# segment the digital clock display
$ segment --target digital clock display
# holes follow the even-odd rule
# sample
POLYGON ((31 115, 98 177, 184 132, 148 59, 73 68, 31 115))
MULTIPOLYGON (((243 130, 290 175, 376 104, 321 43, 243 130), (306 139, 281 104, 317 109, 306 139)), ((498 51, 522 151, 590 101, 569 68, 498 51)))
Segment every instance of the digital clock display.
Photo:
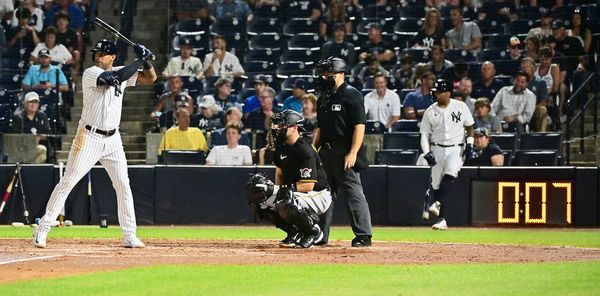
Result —
POLYGON ((472 180, 471 225, 545 225, 568 226, 573 224, 573 189, 574 185, 572 181, 559 180, 543 181, 526 181, 506 180, 496 181, 472 180))

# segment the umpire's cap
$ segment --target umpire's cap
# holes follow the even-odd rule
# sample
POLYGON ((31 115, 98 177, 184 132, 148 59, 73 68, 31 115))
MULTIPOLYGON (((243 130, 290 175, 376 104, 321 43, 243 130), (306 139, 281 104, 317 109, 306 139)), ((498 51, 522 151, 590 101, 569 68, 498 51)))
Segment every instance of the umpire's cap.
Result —
POLYGON ((106 39, 102 39, 96 43, 94 47, 91 51, 93 52, 91 53, 101 52, 112 55, 116 55, 117 53, 117 47, 115 43, 106 39))
POLYGON ((431 91, 432 94, 444 92, 451 92, 453 89, 452 84, 446 80, 444 79, 437 79, 431 91))
POLYGON ((346 68, 346 63, 343 59, 335 57, 332 56, 324 60, 320 60, 317 64, 316 70, 321 71, 319 75, 325 72, 335 72, 333 73, 345 72, 346 68))
POLYGON ((283 126, 290 126, 297 125, 302 128, 304 121, 304 117, 299 113, 295 111, 290 109, 287 109, 283 111, 275 114, 271 117, 271 121, 272 125, 283 126))

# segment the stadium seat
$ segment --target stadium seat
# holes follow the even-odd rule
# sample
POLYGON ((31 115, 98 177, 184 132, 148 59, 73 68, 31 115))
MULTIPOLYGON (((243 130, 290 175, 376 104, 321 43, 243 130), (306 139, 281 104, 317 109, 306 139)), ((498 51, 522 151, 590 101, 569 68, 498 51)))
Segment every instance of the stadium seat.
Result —
POLYGON ((34 91, 39 95, 41 105, 46 104, 56 104, 59 102, 59 98, 57 93, 53 90, 46 89, 44 90, 38 90, 34 91))
POLYGON ((319 50, 301 49, 289 49, 284 51, 280 57, 280 61, 283 63, 288 63, 293 62, 291 63, 300 62, 304 63, 307 65, 312 65, 320 59, 319 50))
POLYGON ((419 150, 387 149, 383 150, 376 151, 376 155, 375 160, 376 164, 383 165, 416 165, 417 160, 419 155, 419 150))
POLYGON ((466 62, 468 62, 475 61, 475 57, 468 51, 459 49, 448 49, 444 50, 444 57, 449 60, 453 62, 455 62, 460 59, 461 59, 466 62))
POLYGON ((504 161, 503 165, 506 166, 511 166, 512 164, 512 160, 514 157, 514 151, 510 150, 502 150, 502 153, 504 157, 504 161))
POLYGON ((502 34, 504 33, 504 27, 500 25, 497 21, 488 19, 483 20, 477 21, 477 24, 482 34, 482 36, 486 36, 487 37, 502 34))
POLYGON ((45 103, 44 104, 42 100, 39 109, 41 112, 45 113, 48 119, 49 123, 52 133, 57 134, 62 133, 62 123, 60 107, 57 103, 45 103))
POLYGON ((393 19, 388 20, 382 19, 372 19, 364 20, 360 21, 356 27, 356 33, 364 35, 368 35, 368 30, 365 28, 369 23, 376 22, 380 24, 382 34, 394 34, 394 26, 395 24, 393 19))
POLYGON ((574 9, 574 6, 568 5, 569 4, 561 6, 555 8, 552 13, 553 19, 558 19, 562 20, 566 22, 571 20, 572 13, 574 9))
POLYGON ((487 48, 480 52, 478 56, 478 60, 482 62, 486 61, 490 61, 494 62, 494 63, 503 59, 506 57, 507 53, 505 49, 491 49, 487 48))
POLYGON ((0 104, 8 104, 13 112, 18 107, 20 103, 20 99, 19 96, 22 91, 20 88, 16 88, 18 89, 0 89, 0 104))
POLYGON ((401 103, 403 103, 408 93, 415 91, 415 89, 402 89, 398 92, 399 98, 400 96, 401 103))
POLYGON ((5 133, 9 131, 10 124, 12 120, 12 117, 13 111, 10 104, 6 103, 0 103, 0 132, 5 133))
POLYGON ((245 63, 252 62, 256 62, 260 61, 265 62, 275 63, 279 62, 279 58, 281 54, 281 50, 263 49, 252 49, 245 54, 243 59, 245 63))
POLYGON ((368 36, 364 35, 356 34, 347 34, 345 40, 346 41, 352 43, 353 43, 355 50, 360 50, 360 47, 369 41, 368 36))
POLYGON ((500 147, 500 149, 510 151, 515 151, 517 147, 517 134, 513 133, 491 133, 490 136, 490 140, 494 143, 500 147))
POLYGON ((251 88, 255 87, 254 86, 254 82, 256 78, 257 75, 260 75, 264 81, 266 81, 268 85, 276 89, 280 89, 277 87, 277 83, 274 83, 275 79, 274 79, 273 75, 263 74, 262 73, 256 74, 248 74, 248 72, 246 72, 247 79, 242 83, 242 89, 251 88))
POLYGON ((365 127, 365 133, 368 134, 382 134, 385 132, 387 132, 387 128, 385 128, 385 124, 381 122, 374 120, 367 120, 365 127))
POLYGON ((525 5, 521 5, 517 11, 516 12, 520 20, 521 19, 537 20, 541 19, 542 15, 539 7, 534 7, 525 5))
POLYGON ((513 35, 517 35, 522 36, 527 35, 531 28, 537 26, 535 20, 529 19, 516 19, 518 20, 514 20, 507 24, 506 29, 506 33, 512 36, 513 35))
POLYGON ((193 98, 195 98, 201 95, 203 91, 203 85, 202 80, 198 79, 195 78, 197 77, 189 76, 181 76, 181 79, 183 83, 183 87, 182 88, 187 90, 189 95, 193 98))
POLYGON ((394 8, 390 5, 383 5, 371 4, 363 8, 361 12, 361 16, 363 20, 374 19, 391 19, 395 17, 396 12, 394 8))
POLYGON ((423 25, 423 21, 420 19, 408 18, 410 19, 402 19, 397 22, 394 27, 394 30, 395 34, 402 35, 406 35, 415 36, 421 29, 423 25))
POLYGON ((415 4, 411 3, 411 4, 406 6, 398 8, 399 15, 400 17, 405 18, 421 19, 425 17, 426 12, 425 7, 424 5, 415 4))
MULTIPOLYGON (((189 40, 192 47, 194 51, 203 51, 205 52, 209 50, 209 46, 210 42, 208 35, 209 34, 197 34, 193 35, 179 35, 177 36, 173 39, 171 48, 174 50, 179 51, 179 41, 181 38, 185 38, 189 40)), ((200 57, 203 59, 204 57, 205 56, 200 57)))
POLYGON ((280 34, 282 30, 282 26, 278 18, 266 18, 256 17, 248 24, 247 29, 247 34, 253 36, 267 33, 276 34, 280 34))
POLYGON ((509 35, 496 35, 489 37, 486 43, 485 48, 487 49, 506 50, 507 46, 509 43, 511 36, 509 35))
POLYGON ((276 64, 275 63, 260 61, 255 61, 251 62, 248 62, 243 65, 245 73, 249 75, 264 74, 269 74, 274 73, 276 68, 276 64))
POLYGON ((281 35, 277 34, 259 34, 261 35, 253 36, 250 40, 249 45, 249 49, 261 49, 282 50, 283 47, 281 35))
POLYGON ((312 71, 312 67, 308 66, 304 63, 298 62, 292 62, 288 63, 283 63, 278 66, 276 70, 276 74, 277 78, 285 79, 293 75, 301 75, 306 76, 311 75, 312 71))
POLYGON ((271 5, 263 5, 259 8, 255 8, 254 11, 254 16, 257 18, 281 18, 281 14, 282 12, 279 6, 271 5))
POLYGON ((408 48, 403 51, 403 54, 407 54, 411 55, 413 62, 413 64, 420 63, 426 63, 430 61, 431 59, 431 54, 429 50, 428 49, 420 48, 408 48))
POLYGON ((367 95, 368 94, 373 91, 373 88, 365 88, 363 83, 363 87, 361 91, 360 91, 363 96, 363 97, 367 95))
POLYGON ((241 33, 237 32, 233 34, 224 34, 225 39, 227 43, 227 47, 228 51, 235 55, 239 56, 243 56, 243 55, 246 51, 248 47, 248 42, 247 42, 245 33, 241 33))
POLYGON ((239 20, 235 18, 229 19, 222 19, 215 23, 210 26, 210 31, 212 35, 232 35, 236 33, 245 34, 246 32, 246 27, 245 20, 239 20))
POLYGON ((561 133, 548 132, 546 133, 529 133, 521 134, 520 141, 519 150, 532 150, 549 149, 553 150, 562 151, 562 137, 561 133))
POLYGON ((392 124, 391 131, 394 132, 419 132, 419 121, 417 120, 405 119, 400 119, 392 124))
POLYGON ((204 165, 206 157, 205 152, 201 151, 176 150, 175 150, 164 150, 163 153, 163 163, 167 165, 204 165))
POLYGON ((209 29, 210 23, 204 22, 200 19, 193 19, 191 20, 187 20, 178 22, 175 26, 175 35, 192 35, 205 34, 209 29))
POLYGON ((312 15, 312 11, 307 3, 309 1, 297 1, 291 0, 289 1, 281 1, 281 8, 283 9, 284 17, 288 20, 296 18, 308 18, 312 15))
POLYGON ((558 163, 558 151, 554 150, 518 150, 512 163, 513 166, 556 166, 558 163))
POLYGON ((281 89, 287 89, 291 90, 293 87, 295 81, 300 78, 304 79, 307 83, 306 87, 306 91, 314 90, 316 87, 316 82, 313 76, 309 75, 310 76, 303 76, 293 75, 283 80, 281 84, 281 89))
POLYGON ((241 100, 245 100, 247 98, 251 96, 256 95, 256 92, 254 88, 244 88, 239 92, 239 96, 241 100))
POLYGON ((209 77, 205 77, 204 81, 203 82, 203 86, 204 94, 210 94, 214 93, 215 88, 214 87, 215 82, 221 77, 219 76, 211 76, 209 77))
POLYGON ((415 132, 393 132, 389 133, 385 133, 383 141, 383 149, 409 149, 420 150, 421 149, 420 144, 420 134, 415 132))
POLYGON ((283 35, 292 37, 299 34, 308 33, 317 34, 319 27, 319 22, 308 20, 310 19, 298 19, 294 18, 296 19, 291 19, 286 22, 283 28, 283 35))
POLYGON ((307 50, 305 49, 319 50, 323 46, 324 40, 316 34, 303 34, 294 36, 287 41, 288 49, 302 49, 307 50))
POLYGON ((3 89, 16 89, 21 87, 21 85, 22 75, 15 71, 1 71, 0 76, 0 88, 3 89))
POLYGON ((482 63, 480 62, 474 61, 468 63, 468 76, 473 82, 477 82, 478 81, 482 78, 481 67, 482 63))

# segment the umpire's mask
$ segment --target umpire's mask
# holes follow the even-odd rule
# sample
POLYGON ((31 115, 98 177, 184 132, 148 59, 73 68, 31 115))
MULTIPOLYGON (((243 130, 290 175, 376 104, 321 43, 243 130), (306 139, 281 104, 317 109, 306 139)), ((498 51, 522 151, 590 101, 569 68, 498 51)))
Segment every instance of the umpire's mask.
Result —
POLYGON ((317 64, 314 70, 313 75, 317 81, 317 88, 320 95, 328 95, 335 90, 335 82, 334 73, 341 73, 345 72, 346 65, 345 61, 339 58, 330 57, 324 60, 320 60, 317 64))

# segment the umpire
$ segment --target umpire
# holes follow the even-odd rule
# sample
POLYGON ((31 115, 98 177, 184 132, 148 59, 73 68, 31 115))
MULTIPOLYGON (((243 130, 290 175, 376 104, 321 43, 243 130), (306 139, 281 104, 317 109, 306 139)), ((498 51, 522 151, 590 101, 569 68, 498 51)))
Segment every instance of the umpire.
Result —
MULTIPOLYGON (((317 111, 317 127, 313 132, 313 144, 319 151, 328 178, 328 182, 335 197, 344 199, 353 231, 356 237, 352 241, 352 247, 367 247, 371 245, 372 229, 369 207, 363 192, 359 171, 366 168, 368 164, 364 147, 362 147, 365 129, 366 117, 364 106, 364 100, 360 92, 345 82, 345 75, 346 63, 341 58, 329 57, 328 59, 319 61, 315 70, 315 74, 318 78, 319 97, 317 111)), ((327 244, 329 231, 333 213, 333 203, 320 222, 324 235, 320 244, 327 244)))

